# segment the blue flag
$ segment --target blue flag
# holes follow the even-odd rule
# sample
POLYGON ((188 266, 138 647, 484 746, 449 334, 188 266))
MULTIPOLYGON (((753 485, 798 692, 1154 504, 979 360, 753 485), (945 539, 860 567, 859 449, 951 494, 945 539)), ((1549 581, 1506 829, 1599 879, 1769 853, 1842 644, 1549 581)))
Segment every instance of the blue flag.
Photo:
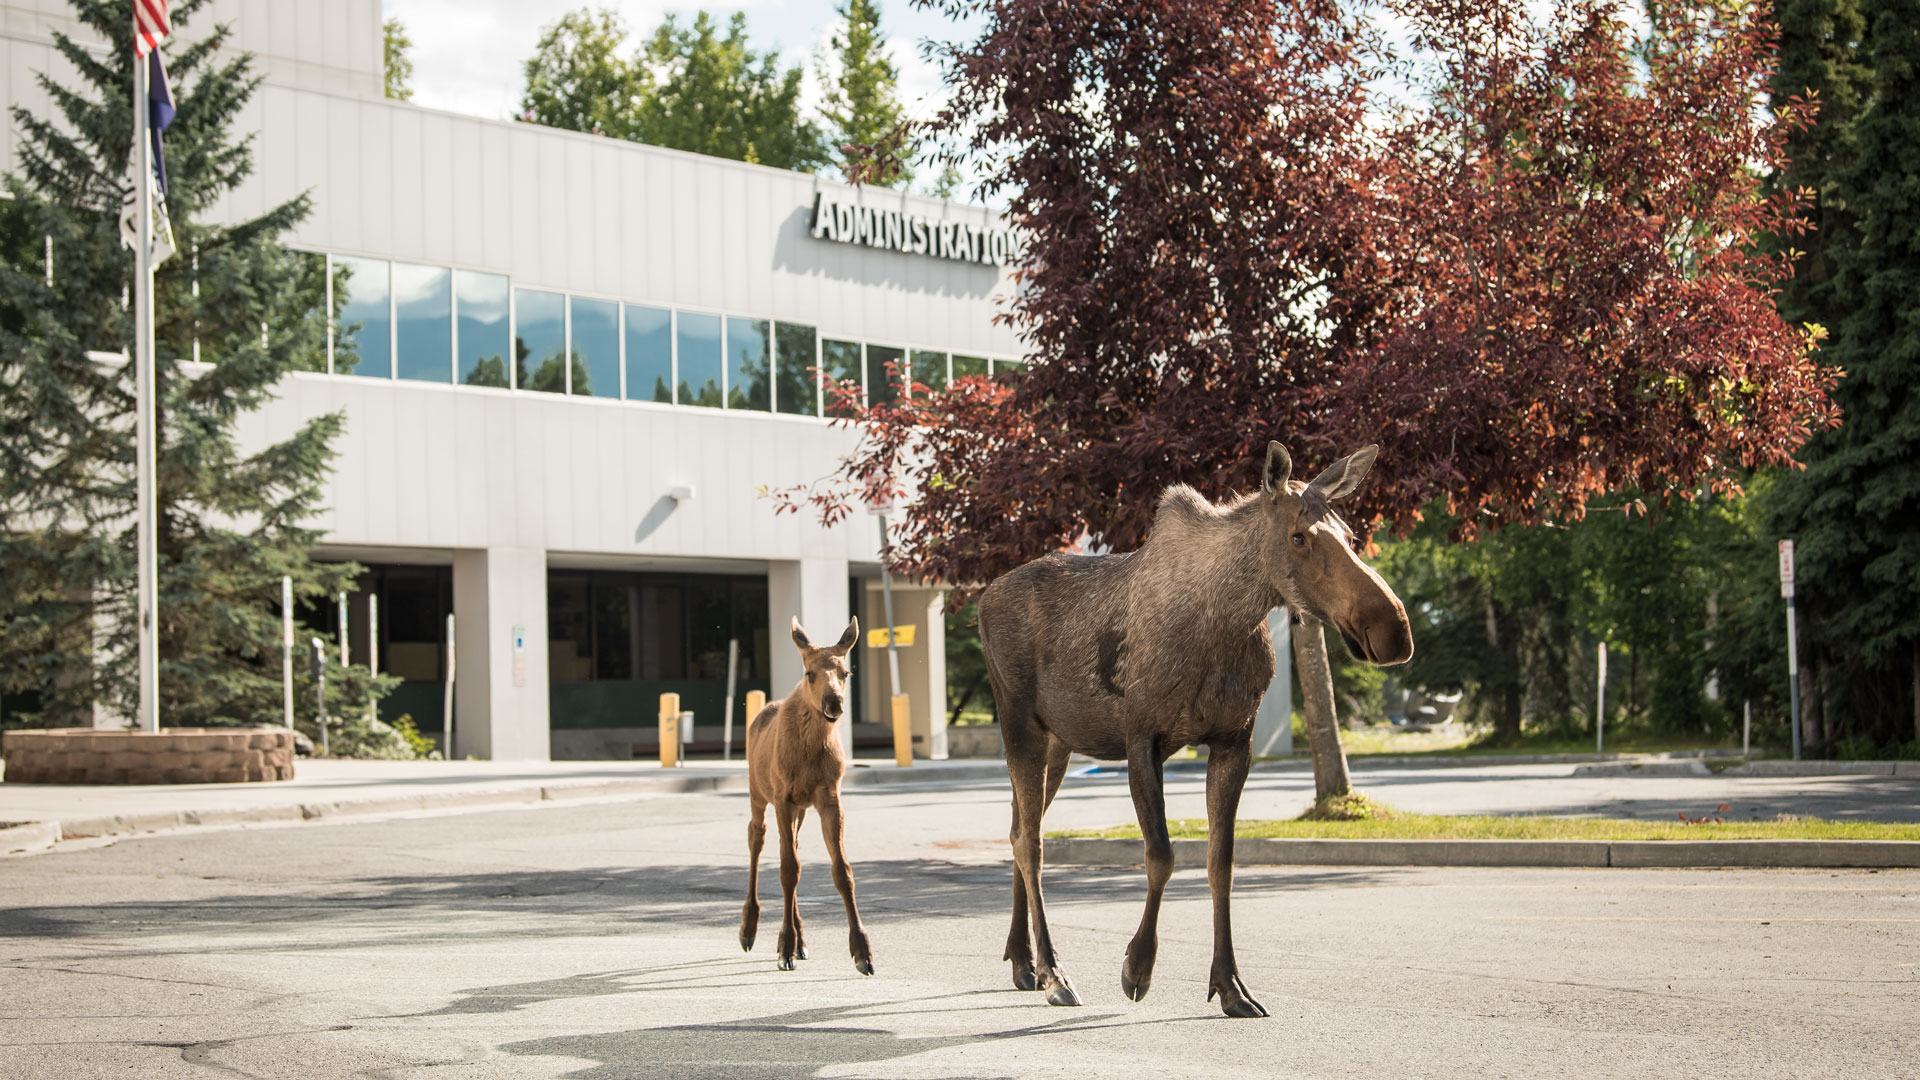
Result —
POLYGON ((154 167, 160 190, 163 195, 167 194, 167 179, 161 143, 161 134, 170 124, 175 116, 176 110, 167 82, 161 55, 157 49, 148 54, 150 68, 149 119, 154 167))

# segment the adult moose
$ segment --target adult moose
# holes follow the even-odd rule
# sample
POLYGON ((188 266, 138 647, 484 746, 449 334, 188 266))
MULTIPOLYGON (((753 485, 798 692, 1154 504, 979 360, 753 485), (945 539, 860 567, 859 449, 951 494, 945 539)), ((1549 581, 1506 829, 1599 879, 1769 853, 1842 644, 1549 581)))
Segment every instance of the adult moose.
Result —
POLYGON ((772 803, 780 830, 783 920, 778 942, 778 968, 791 971, 796 959, 808 959, 795 895, 801 868, 797 856, 798 833, 809 805, 818 811, 835 885, 843 901, 850 930, 850 950, 856 969, 865 976, 873 973, 870 945, 856 906, 853 880, 843 848, 844 828, 839 789, 846 763, 838 732, 846 704, 848 667, 845 657, 858 638, 858 618, 851 620, 837 643, 826 648, 816 647, 795 617, 790 631, 804 663, 805 674, 786 698, 767 704, 749 724, 747 749, 751 815, 748 827, 750 875, 739 934, 742 950, 753 949, 760 915, 757 888, 759 861, 765 835, 765 809, 772 803))
POLYGON ((1290 480, 1291 458, 1277 441, 1268 445, 1261 492, 1214 505, 1183 484, 1164 491, 1145 544, 1131 553, 1096 556, 1049 555, 1008 572, 985 589, 979 600, 979 625, 1013 787, 1014 911, 1005 953, 1019 989, 1045 989, 1053 1005, 1079 1005, 1082 1000, 1060 968, 1050 939, 1041 892, 1041 818, 1059 788, 1070 751, 1127 762, 1131 791, 1144 838, 1148 891, 1145 912, 1122 965, 1122 990, 1135 1001, 1149 989, 1157 948, 1157 916, 1174 861, 1164 813, 1163 764, 1179 747, 1207 745, 1208 875, 1213 904, 1214 950, 1208 997, 1219 994, 1227 1016, 1267 1016, 1239 979, 1232 943, 1229 907, 1236 808, 1250 765, 1254 714, 1274 674, 1274 654, 1266 617, 1276 606, 1334 626, 1355 656, 1384 666, 1409 660, 1414 646, 1403 606, 1383 580, 1353 554, 1350 531, 1330 506, 1358 489, 1379 449, 1372 444, 1334 463, 1309 484, 1290 480))

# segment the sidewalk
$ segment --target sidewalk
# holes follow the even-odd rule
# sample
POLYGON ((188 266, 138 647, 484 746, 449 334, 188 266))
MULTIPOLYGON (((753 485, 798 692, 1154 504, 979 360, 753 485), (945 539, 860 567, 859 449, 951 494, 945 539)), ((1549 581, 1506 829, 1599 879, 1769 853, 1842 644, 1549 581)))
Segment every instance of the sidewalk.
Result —
MULTIPOLYGON (((42 849, 60 840, 134 835, 200 826, 224 826, 480 807, 532 805, 550 801, 629 797, 711 791, 746 791, 745 762, 694 761, 681 768, 663 769, 655 762, 584 761, 576 762, 409 761, 405 762, 305 759, 297 763, 294 780, 270 783, 174 785, 52 785, 0 783, 0 854, 42 849)), ((904 770, 889 759, 855 759, 844 780, 845 785, 1003 780, 1006 766, 998 760, 921 761, 904 770)))

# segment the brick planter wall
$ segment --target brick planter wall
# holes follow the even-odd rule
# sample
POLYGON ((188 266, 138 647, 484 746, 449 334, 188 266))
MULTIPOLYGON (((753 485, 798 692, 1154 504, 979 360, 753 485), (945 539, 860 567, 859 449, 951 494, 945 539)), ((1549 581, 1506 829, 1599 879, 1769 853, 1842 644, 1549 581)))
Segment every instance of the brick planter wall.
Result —
POLYGON ((7 783, 92 784, 212 783, 288 780, 294 776, 294 734, 284 728, 164 729, 157 733, 83 728, 9 731, 0 736, 7 783))

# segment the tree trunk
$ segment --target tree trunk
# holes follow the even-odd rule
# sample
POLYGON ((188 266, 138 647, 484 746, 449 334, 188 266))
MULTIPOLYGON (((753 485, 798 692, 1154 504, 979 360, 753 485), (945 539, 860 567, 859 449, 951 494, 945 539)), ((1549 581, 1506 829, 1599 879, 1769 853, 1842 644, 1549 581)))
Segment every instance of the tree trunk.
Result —
POLYGON ((1496 741, 1509 745, 1517 742, 1521 734, 1521 709, 1522 701, 1518 652, 1511 633, 1507 634, 1504 643, 1501 631, 1501 614, 1498 606, 1490 593, 1485 600, 1485 627, 1487 642, 1505 660, 1500 691, 1501 700, 1495 721, 1496 741))
POLYGON ((1313 759, 1317 800, 1348 795, 1352 790, 1346 759, 1339 737, 1330 665, 1322 625, 1311 619, 1303 617, 1291 635, 1302 694, 1302 709, 1313 759))

